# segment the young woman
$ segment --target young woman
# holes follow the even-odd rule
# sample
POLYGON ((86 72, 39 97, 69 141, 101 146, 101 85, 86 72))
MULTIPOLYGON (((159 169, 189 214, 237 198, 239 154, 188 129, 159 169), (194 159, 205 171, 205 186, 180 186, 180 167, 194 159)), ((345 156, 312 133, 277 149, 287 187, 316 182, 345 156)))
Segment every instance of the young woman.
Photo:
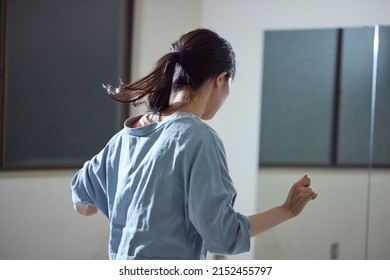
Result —
POLYGON ((126 120, 123 129, 110 140, 102 151, 84 164, 71 181, 73 203, 77 212, 87 216, 96 213, 98 209, 106 215, 110 222, 109 259, 204 259, 208 251, 220 254, 236 254, 250 250, 250 238, 299 214, 308 202, 318 196, 310 188, 310 179, 306 175, 293 185, 284 203, 263 213, 250 216, 242 215, 233 209, 236 193, 228 171, 223 144, 215 131, 202 121, 211 119, 222 105, 229 93, 231 82, 235 74, 235 55, 230 44, 214 32, 206 29, 198 29, 181 36, 171 47, 171 52, 163 56, 149 75, 130 85, 121 84, 117 89, 107 86, 108 93, 118 101, 139 104, 146 96, 149 111, 146 115, 132 117, 126 120))

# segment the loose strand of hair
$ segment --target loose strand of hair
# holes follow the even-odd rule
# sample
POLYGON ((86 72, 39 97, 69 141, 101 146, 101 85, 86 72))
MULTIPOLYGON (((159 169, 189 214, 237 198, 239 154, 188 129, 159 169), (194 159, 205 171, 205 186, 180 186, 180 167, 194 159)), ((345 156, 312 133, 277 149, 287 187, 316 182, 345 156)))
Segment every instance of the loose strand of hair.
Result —
POLYGON ((174 53, 169 53, 159 59, 153 71, 146 76, 130 84, 125 84, 121 83, 118 88, 113 89, 110 85, 104 86, 111 97, 119 102, 132 103, 136 106, 144 102, 144 98, 148 95, 149 110, 153 112, 160 112, 169 106, 170 94, 172 90, 172 81, 175 69, 176 62, 174 59, 174 53))

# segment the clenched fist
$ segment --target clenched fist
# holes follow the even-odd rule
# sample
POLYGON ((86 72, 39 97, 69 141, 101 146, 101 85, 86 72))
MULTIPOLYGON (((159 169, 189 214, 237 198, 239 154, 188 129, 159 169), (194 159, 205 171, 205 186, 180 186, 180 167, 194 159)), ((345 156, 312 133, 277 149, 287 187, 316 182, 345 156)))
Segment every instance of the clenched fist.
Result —
POLYGON ((286 200, 283 205, 285 207, 290 210, 293 217, 298 215, 304 208, 309 201, 314 199, 318 196, 310 187, 311 183, 311 179, 305 174, 300 180, 294 183, 290 190, 286 200))

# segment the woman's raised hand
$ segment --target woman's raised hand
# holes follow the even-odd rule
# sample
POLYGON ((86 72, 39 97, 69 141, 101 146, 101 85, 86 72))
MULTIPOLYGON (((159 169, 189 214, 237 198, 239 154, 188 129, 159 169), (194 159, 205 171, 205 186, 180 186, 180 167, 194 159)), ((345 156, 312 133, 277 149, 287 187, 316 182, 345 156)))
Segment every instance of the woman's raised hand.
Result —
POLYGON ((297 216, 304 208, 309 201, 314 199, 317 197, 317 193, 314 192, 310 186, 311 184, 311 179, 305 174, 302 178, 293 184, 283 205, 285 207, 290 211, 293 217, 297 216))

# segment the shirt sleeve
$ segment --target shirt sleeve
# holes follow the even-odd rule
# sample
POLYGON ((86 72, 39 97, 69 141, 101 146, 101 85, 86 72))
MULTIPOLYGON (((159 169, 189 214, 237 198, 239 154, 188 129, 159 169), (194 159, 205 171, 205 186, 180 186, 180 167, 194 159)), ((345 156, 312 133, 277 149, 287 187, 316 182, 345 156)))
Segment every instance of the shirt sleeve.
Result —
POLYGON ((219 137, 211 133, 211 137, 201 140, 196 146, 192 147, 195 151, 190 168, 190 180, 188 200, 188 205, 189 219, 202 237, 207 250, 213 253, 224 254, 236 254, 245 252, 250 249, 250 242, 249 231, 250 223, 249 218, 237 212, 233 209, 236 193, 228 171, 224 149, 219 137))
POLYGON ((106 157, 108 148, 106 146, 100 153, 96 155, 90 160, 84 163, 83 167, 76 173, 71 182, 72 200, 74 204, 93 205, 97 207, 108 217, 108 209, 106 191, 106 157))

